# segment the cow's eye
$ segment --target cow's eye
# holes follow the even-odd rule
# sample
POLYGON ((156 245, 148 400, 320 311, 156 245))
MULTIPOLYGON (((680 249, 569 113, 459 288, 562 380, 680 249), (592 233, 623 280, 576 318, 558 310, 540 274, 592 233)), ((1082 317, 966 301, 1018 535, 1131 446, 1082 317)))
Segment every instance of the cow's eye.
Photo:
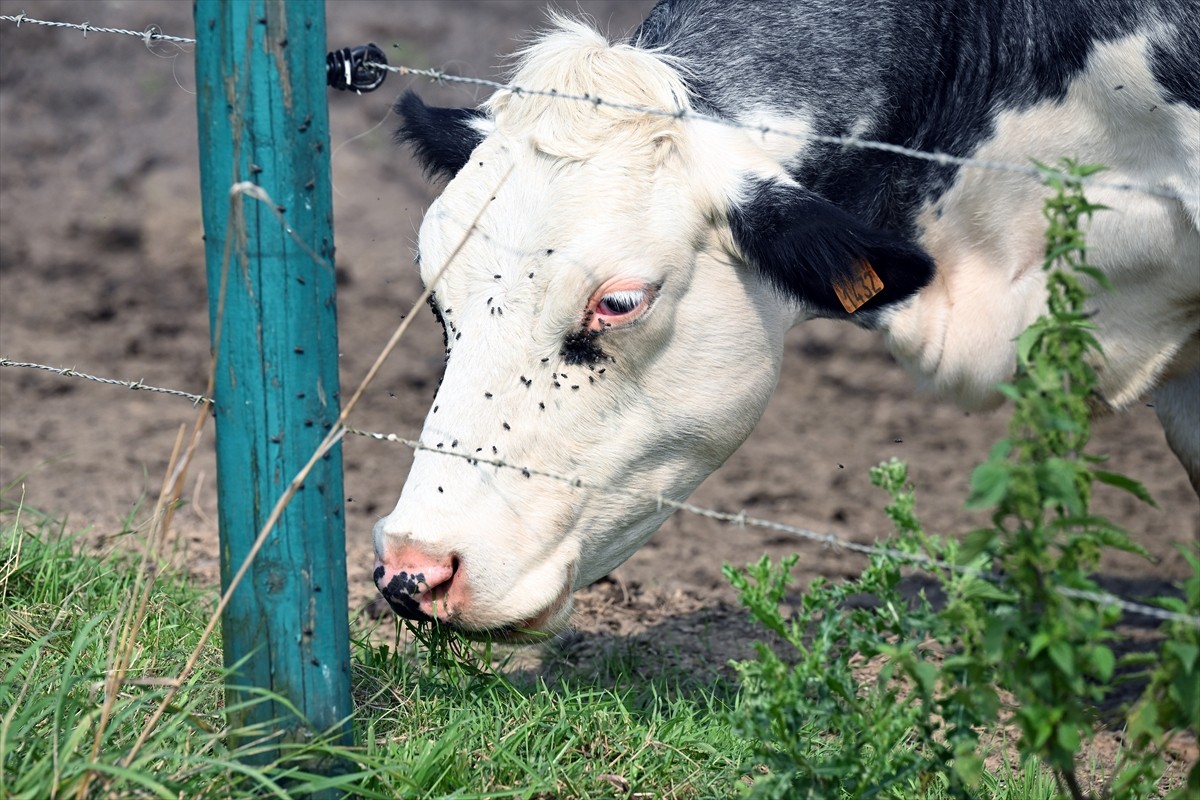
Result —
POLYGON ((599 330, 631 322, 641 316, 651 306, 658 287, 640 280, 623 279, 612 281, 600 287, 589 304, 586 316, 586 327, 592 330, 599 330))
POLYGON ((623 316, 634 311, 644 302, 646 294, 643 290, 625 290, 611 293, 603 296, 597 305, 597 313, 606 316, 623 316))

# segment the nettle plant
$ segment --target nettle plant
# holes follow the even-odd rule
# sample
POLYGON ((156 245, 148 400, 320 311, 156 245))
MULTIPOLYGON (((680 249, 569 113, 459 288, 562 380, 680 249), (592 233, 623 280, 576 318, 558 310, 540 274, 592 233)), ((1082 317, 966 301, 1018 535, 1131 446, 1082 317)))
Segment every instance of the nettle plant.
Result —
MULTIPOLYGON (((894 460, 872 470, 872 481, 892 496, 886 509, 898 532, 858 579, 839 584, 816 580, 789 615, 783 614, 793 557, 774 568, 766 558, 742 571, 725 569, 754 618, 795 650, 786 658, 760 644, 757 660, 737 664, 745 688, 735 725, 761 743, 757 756, 767 772, 756 781, 751 794, 762 797, 850 797, 977 796, 984 781, 981 734, 1010 723, 1016 726, 1021 759, 1039 758, 1055 775, 1059 796, 1139 798, 1153 795, 1163 771, 1163 752, 1175 732, 1200 729, 1200 629, 1187 622, 1168 622, 1158 656, 1118 658, 1111 647, 1120 610, 1079 595, 1099 590, 1091 575, 1105 549, 1141 552, 1122 529, 1087 510, 1097 480, 1153 503, 1142 484, 1100 467, 1105 458, 1086 453, 1096 375, 1089 362, 1102 357, 1085 309, 1088 278, 1102 291, 1110 288, 1104 275, 1088 265, 1081 221, 1103 208, 1086 200, 1079 180, 1101 169, 1066 161, 1060 171, 1038 166, 1054 193, 1045 201, 1048 311, 1018 338, 1016 378, 999 389, 1013 402, 1009 433, 973 473, 967 507, 992 510, 992 525, 957 540, 926 534, 916 516, 905 465, 894 460), (1127 715, 1125 750, 1110 785, 1093 789, 1083 786, 1076 769, 1082 744, 1096 730, 1098 706, 1108 697, 1118 675, 1140 664, 1149 685, 1127 715), (904 570, 940 562, 953 566, 930 571, 939 586, 940 601, 901 591, 904 570)), ((1194 617, 1200 613, 1200 553, 1183 553, 1194 569, 1183 598, 1162 599, 1163 607, 1194 617)), ((1194 764, 1175 797, 1200 790, 1200 766, 1194 764)))

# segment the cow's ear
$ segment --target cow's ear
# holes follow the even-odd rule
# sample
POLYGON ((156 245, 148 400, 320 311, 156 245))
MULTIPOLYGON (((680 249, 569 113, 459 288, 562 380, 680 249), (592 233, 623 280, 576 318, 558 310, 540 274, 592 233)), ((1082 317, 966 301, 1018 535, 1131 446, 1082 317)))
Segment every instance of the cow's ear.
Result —
POLYGON ((914 294, 932 279, 934 268, 932 260, 921 248, 894 233, 865 224, 842 209, 798 185, 771 180, 753 180, 729 214, 732 235, 745 261, 783 292, 803 302, 817 316, 845 317, 882 308, 914 294))
POLYGON ((392 109, 402 118, 402 123, 395 135, 396 143, 411 145, 414 154, 430 177, 452 178, 467 162, 471 153, 484 137, 483 127, 487 118, 483 111, 470 108, 444 108, 427 106, 413 91, 406 91, 392 109))

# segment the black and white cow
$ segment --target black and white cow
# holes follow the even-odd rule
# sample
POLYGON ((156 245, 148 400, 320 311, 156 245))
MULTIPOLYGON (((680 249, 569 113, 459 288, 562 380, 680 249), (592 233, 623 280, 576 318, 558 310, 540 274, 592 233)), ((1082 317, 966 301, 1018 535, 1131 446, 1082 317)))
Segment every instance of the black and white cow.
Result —
POLYGON ((990 407, 1014 363, 1014 339, 1044 308, 1042 185, 1024 174, 940 165, 874 150, 833 147, 773 131, 846 135, 1016 165, 1067 157, 1108 165, 1107 180, 1153 186, 1155 194, 1092 188, 1088 199, 1108 206, 1087 228, 1090 259, 1116 286, 1092 300, 1105 358, 1098 366, 1104 402, 1117 409, 1152 391, 1170 443, 1200 486, 1200 14, 1191 0, 1033 0, 995 1, 661 0, 627 42, 611 43, 584 24, 560 18, 522 54, 514 84, 669 111, 684 109, 749 125, 739 127, 500 90, 477 109, 431 109, 410 93, 398 103, 401 132, 430 173, 450 180, 420 230, 419 264, 447 336, 448 363, 421 438, 429 447, 583 479, 606 492, 429 452, 418 452, 399 503, 375 528, 376 583, 399 614, 437 617, 463 630, 513 636, 561 629, 569 618, 572 591, 602 577, 636 550, 670 514, 653 496, 682 500, 743 442, 760 417, 776 384, 787 329, 811 317, 835 317, 881 332, 895 355, 926 387, 969 408, 990 407))

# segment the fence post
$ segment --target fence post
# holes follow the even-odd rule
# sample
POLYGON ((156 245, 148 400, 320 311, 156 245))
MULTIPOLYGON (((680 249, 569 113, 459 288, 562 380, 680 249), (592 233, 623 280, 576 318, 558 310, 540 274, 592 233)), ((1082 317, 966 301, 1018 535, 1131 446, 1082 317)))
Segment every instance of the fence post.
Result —
MULTIPOLYGON (((227 587, 277 500, 315 450, 339 414, 339 393, 328 120, 324 62, 326 46, 323 0, 195 0, 199 138, 210 318, 216 368, 215 397, 222 585, 227 587), (229 190, 243 180, 265 189, 275 207, 229 190)), ((273 760, 284 747, 330 731, 339 742, 350 744, 350 684, 341 451, 339 444, 320 461, 295 496, 231 600, 222 620, 225 665, 234 670, 226 684, 230 728, 264 724, 277 735, 247 760, 261 764, 273 760)))

